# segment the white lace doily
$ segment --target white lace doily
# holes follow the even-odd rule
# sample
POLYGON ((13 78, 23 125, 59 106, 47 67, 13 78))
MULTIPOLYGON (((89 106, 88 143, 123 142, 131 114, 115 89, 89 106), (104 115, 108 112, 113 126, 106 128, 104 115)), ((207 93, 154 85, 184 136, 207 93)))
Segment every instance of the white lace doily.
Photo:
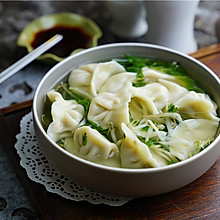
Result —
POLYGON ((76 201, 87 201, 94 204, 104 204, 114 206, 119 206, 124 204, 133 198, 123 197, 119 197, 111 196, 99 193, 86 188, 75 183, 71 180, 56 171, 48 162, 47 158, 44 156, 39 147, 36 139, 34 130, 33 125, 32 113, 30 112, 29 114, 25 115, 22 119, 20 123, 20 133, 16 136, 17 140, 15 147, 21 159, 20 163, 25 169, 29 178, 34 181, 44 185, 49 192, 56 193, 68 199, 76 201))

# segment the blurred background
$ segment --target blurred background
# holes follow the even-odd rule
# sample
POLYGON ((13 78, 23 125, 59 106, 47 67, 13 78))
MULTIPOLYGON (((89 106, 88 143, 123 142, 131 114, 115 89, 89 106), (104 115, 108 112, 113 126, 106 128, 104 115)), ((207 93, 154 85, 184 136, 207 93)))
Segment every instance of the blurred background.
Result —
MULTIPOLYGON (((124 42, 128 41, 143 42, 150 42, 172 47, 176 48, 181 44, 185 46, 179 49, 186 53, 194 52, 198 49, 220 42, 220 1, 202 0, 195 0, 193 1, 127 1, 130 5, 125 6, 125 1, 0 1, 0 71, 2 71, 27 53, 25 49, 17 46, 17 39, 19 34, 26 25, 33 20, 43 15, 60 12, 74 12, 88 17, 94 20, 103 31, 103 35, 98 44, 103 44, 115 42, 124 42), (162 11, 166 12, 166 15, 172 15, 180 16, 179 9, 174 6, 176 2, 184 2, 184 4, 189 4, 183 12, 183 18, 174 19, 170 16, 170 22, 173 26, 165 26, 162 11), (190 39, 188 40, 180 35, 187 31, 190 39), (189 19, 189 25, 185 24, 186 18, 189 19), (135 5, 137 11, 133 11, 135 5), (163 30, 162 35, 159 31, 163 30), (123 10, 119 9, 122 6, 123 10)), ((34 219, 35 214, 10 163, 0 143, 0 219, 34 219)), ((5 82, 0 87, 0 108, 19 102, 32 99, 34 91, 39 81, 51 66, 36 61, 5 82)))
MULTIPOLYGON (((123 11, 121 9, 119 19, 116 16, 108 5, 109 1, 97 1, 22 1, 0 1, 0 49, 0 72, 24 54, 26 52, 21 48, 17 47, 16 42, 19 34, 26 25, 31 21, 43 15, 52 13, 63 12, 73 12, 90 17, 98 24, 103 31, 103 36, 98 43, 101 44, 119 41, 128 41, 125 37, 115 36, 115 34, 112 30, 111 26, 114 21, 119 22, 123 11)), ((186 2, 197 2, 198 6, 195 9, 195 16, 193 29, 196 42, 199 48, 204 47, 220 41, 220 29, 218 20, 220 19, 220 1, 202 0, 194 0, 192 1, 183 1, 186 2)), ((125 19, 121 21, 126 25, 126 21, 129 22, 129 18, 134 14, 134 9, 130 14, 128 8, 128 12, 123 14, 125 19)), ((145 9, 149 8, 149 10, 146 15, 147 20, 152 15, 149 7, 150 1, 143 1, 145 9)), ((138 36, 128 39, 131 41, 147 41, 144 36, 138 36)), ((161 6, 167 15, 174 13, 175 9, 171 7, 171 12, 161 6)), ((154 16, 152 20, 159 21, 161 20, 154 11, 154 16)), ((167 1, 171 4, 182 1, 167 1)), ((190 12, 185 12, 187 15, 183 20, 187 17, 192 16, 187 14, 190 12)), ((152 29, 152 27, 148 27, 149 33, 152 29)), ((186 28, 183 22, 182 29, 186 28)), ((193 6, 189 5, 187 11, 193 6)), ((159 32, 159 27, 155 27, 159 32)), ((153 1, 156 2, 165 2, 163 1, 153 1)), ((116 3, 121 1, 112 1, 116 3)), ((135 1, 127 1, 131 3, 135 1)), ((180 32, 179 28, 176 32, 180 32)), ((122 31, 124 30, 121 26, 122 31)), ((167 32, 169 32, 168 28, 167 32)))
MULTIPOLYGON (((182 0, 172 1, 96 1, 38 1, 0 1, 0 72, 28 53, 26 49, 21 47, 17 46, 17 40, 19 35, 25 26, 35 19, 39 17, 47 14, 63 12, 73 12, 90 18, 103 30, 103 36, 99 39, 98 44, 105 44, 115 42, 144 42, 157 44, 175 49, 188 54, 194 52, 198 49, 220 42, 220 1, 202 0, 180 1, 182 0)), ((42 63, 35 65, 36 61, 2 84, 0 88, 0 107, 8 106, 14 103, 21 102, 32 98, 34 90, 42 77, 51 67, 42 63)))

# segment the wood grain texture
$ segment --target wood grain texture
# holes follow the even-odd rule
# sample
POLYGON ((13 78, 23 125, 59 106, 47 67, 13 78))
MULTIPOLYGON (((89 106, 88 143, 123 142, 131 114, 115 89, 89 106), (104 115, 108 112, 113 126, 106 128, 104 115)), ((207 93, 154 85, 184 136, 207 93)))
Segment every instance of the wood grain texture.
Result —
POLYGON ((197 59, 203 63, 211 69, 214 73, 220 77, 220 44, 216 44, 208 47, 203 48, 197 51, 196 53, 190 54, 193 57, 197 59))
MULTIPOLYGON (((220 159, 218 159, 212 167, 204 174, 199 178, 190 184, 176 191, 162 195, 153 197, 133 199, 123 206, 113 207, 106 205, 94 205, 87 202, 77 202, 65 199, 58 195, 47 192, 44 186, 34 182, 29 179, 25 171, 20 165, 20 159, 16 152, 14 145, 16 140, 15 136, 19 131, 19 125, 21 118, 31 110, 32 101, 18 104, 0 110, 0 136, 10 159, 21 182, 35 209, 39 219, 54 219, 58 220, 81 219, 99 220, 106 219, 124 220, 145 219, 153 220, 164 219, 197 219, 201 220, 212 219, 220 219, 220 159)), ((210 48, 206 48, 192 55, 208 66, 220 77, 220 46, 216 45, 210 48)))

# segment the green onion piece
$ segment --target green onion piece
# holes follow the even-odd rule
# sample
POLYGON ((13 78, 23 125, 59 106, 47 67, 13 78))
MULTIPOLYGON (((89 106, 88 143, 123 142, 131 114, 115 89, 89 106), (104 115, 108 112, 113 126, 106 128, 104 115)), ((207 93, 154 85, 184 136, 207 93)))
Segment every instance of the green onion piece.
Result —
POLYGON ((82 139, 82 146, 86 146, 87 144, 87 135, 88 134, 84 133, 82 139))

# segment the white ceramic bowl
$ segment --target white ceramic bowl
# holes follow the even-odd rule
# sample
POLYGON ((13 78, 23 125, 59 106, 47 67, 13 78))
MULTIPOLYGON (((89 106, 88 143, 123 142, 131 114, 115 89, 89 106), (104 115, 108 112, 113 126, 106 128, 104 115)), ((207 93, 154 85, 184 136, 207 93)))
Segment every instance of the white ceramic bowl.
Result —
POLYGON ((70 71, 80 65, 122 56, 128 53, 133 55, 150 57, 168 61, 178 61, 188 71, 190 76, 197 81, 204 90, 213 97, 215 101, 220 107, 220 82, 217 76, 207 67, 198 61, 188 56, 170 49, 153 45, 137 43, 121 43, 119 44, 111 44, 100 46, 85 50, 67 58, 55 66, 47 73, 38 86, 35 93, 33 104, 33 116, 36 135, 40 146, 43 152, 51 164, 62 173, 70 178, 77 183, 100 192, 119 195, 139 197, 140 196, 151 196, 166 193, 182 187, 198 178, 211 167, 218 158, 220 154, 220 147, 218 144, 220 137, 219 135, 207 148, 198 154, 184 161, 164 167, 160 168, 132 169, 116 168, 109 167, 93 163, 80 158, 69 153, 54 143, 48 136, 42 126, 41 121, 41 117, 46 93, 62 80, 66 79, 70 71))

